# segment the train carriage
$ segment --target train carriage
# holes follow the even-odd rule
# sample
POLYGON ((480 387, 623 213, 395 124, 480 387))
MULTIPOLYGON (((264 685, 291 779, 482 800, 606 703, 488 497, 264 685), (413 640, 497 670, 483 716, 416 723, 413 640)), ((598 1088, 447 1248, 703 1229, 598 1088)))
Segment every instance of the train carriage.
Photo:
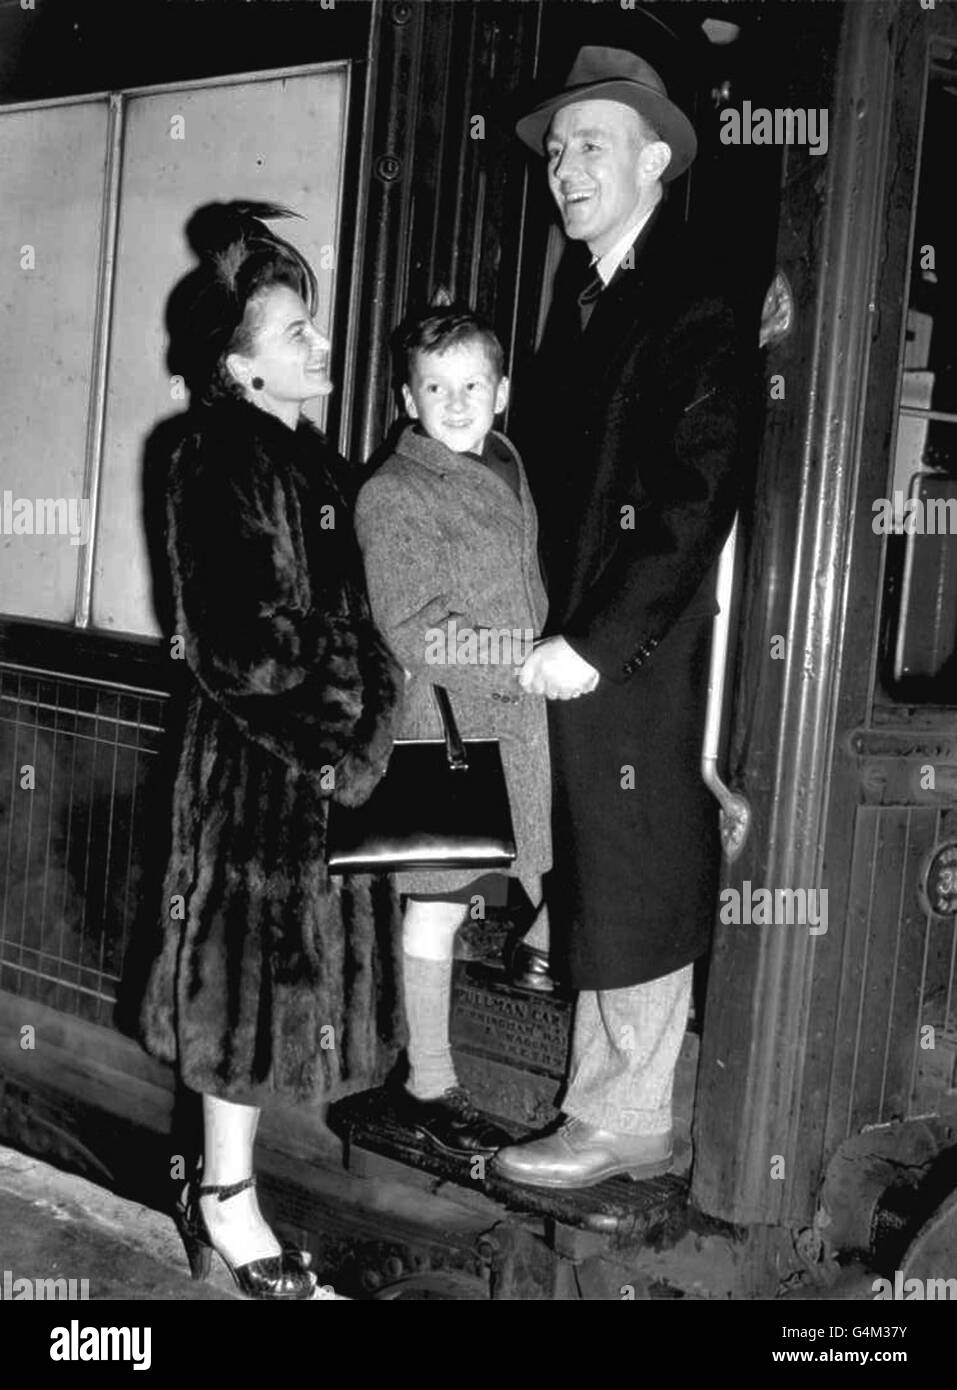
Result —
MULTIPOLYGON (((363 1095, 340 1101, 331 1115, 278 1105, 263 1117, 261 1166, 267 1201, 281 1228, 311 1246, 322 1278, 354 1296, 518 1299, 669 1291, 716 1297, 767 1297, 895 1271, 926 1278, 952 1272, 957 1255, 957 233, 947 171, 957 114, 957 4, 903 0, 568 5, 546 1, 140 7, 135 46, 116 46, 119 9, 63 2, 0 16, 0 219, 9 283, 0 302, 0 369, 5 401, 0 557, 0 1136, 165 1210, 190 1135, 169 1071, 142 1053, 115 1014, 121 976, 162 848, 162 801, 179 683, 152 527, 155 483, 141 449, 150 428, 184 400, 163 359, 162 299, 178 272, 177 231, 197 201, 253 191, 307 212, 301 245, 318 269, 338 388, 318 422, 349 460, 368 460, 395 418, 387 338, 408 307, 443 287, 470 300, 498 327, 518 399, 543 331, 563 249, 542 184, 513 135, 514 119, 538 84, 555 86, 582 42, 633 47, 656 65, 701 132, 701 157, 672 195, 743 280, 762 339, 764 400, 755 417, 755 481, 725 556, 703 774, 721 803, 724 857, 711 954, 702 963, 678 1075, 677 1118, 694 1146, 685 1170, 642 1184, 616 1181, 557 1200, 428 1158, 363 1095), (72 493, 88 502, 70 541, 37 527, 40 501, 72 493)), ((571 1000, 526 994, 507 983, 499 951, 516 904, 489 899, 487 918, 468 927, 456 965, 452 1027, 458 1070, 480 1100, 516 1131, 551 1118, 565 1066, 571 1000)))

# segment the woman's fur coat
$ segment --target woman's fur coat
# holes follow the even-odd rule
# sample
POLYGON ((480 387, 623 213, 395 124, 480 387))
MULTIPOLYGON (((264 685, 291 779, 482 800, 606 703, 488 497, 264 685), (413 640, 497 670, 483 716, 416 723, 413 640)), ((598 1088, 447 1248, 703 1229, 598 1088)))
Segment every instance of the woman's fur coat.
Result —
POLYGON ((188 1088, 245 1103, 260 1103, 262 1090, 314 1100, 379 1080, 401 1040, 395 893, 387 878, 329 879, 323 862, 328 798, 352 805, 365 801, 386 768, 397 720, 402 673, 371 621, 351 515, 351 485, 345 468, 306 420, 294 431, 270 414, 239 400, 190 410, 172 450, 167 498, 168 544, 181 653, 192 677, 173 803, 172 848, 164 885, 161 934, 140 1010, 143 1043, 154 1056, 175 1064, 188 1088))

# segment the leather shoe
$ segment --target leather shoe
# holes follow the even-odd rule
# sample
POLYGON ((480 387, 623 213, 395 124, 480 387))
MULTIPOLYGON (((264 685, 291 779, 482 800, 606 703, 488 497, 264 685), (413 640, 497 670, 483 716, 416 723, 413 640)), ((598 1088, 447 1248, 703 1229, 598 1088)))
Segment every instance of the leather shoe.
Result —
POLYGON ((577 1118, 567 1118, 554 1133, 538 1139, 501 1149, 494 1160, 494 1169, 501 1176, 520 1184, 546 1188, 571 1190, 588 1188, 616 1175, 624 1174, 637 1181, 664 1174, 671 1169, 674 1160, 671 1131, 652 1136, 622 1135, 601 1129, 577 1118))
POLYGON ((447 1156, 457 1157, 488 1156, 512 1142, 512 1136, 498 1126, 474 1105, 463 1087, 452 1087, 435 1099, 421 1100, 404 1089, 394 1100, 396 1117, 426 1140, 430 1147, 447 1156))
POLYGON ((549 971, 549 955, 520 941, 511 953, 507 968, 507 972, 510 983, 516 987, 540 993, 552 993, 555 988, 555 981, 549 971))

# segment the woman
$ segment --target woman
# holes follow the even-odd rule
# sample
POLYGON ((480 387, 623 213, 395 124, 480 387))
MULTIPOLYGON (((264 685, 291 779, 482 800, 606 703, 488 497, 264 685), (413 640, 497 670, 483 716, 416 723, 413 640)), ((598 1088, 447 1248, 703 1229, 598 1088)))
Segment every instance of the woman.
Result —
POLYGON ((309 264, 260 220, 290 214, 269 205, 231 204, 202 207, 186 229, 200 264, 176 289, 170 303, 171 363, 188 378, 192 401, 171 450, 167 498, 168 548, 177 616, 172 654, 184 656, 193 678, 174 794, 172 848, 163 892, 167 918, 140 1012, 143 1042, 153 1055, 175 1064, 185 1086, 203 1095, 205 1143, 202 1177, 192 1183, 180 1219, 194 1277, 204 1277, 216 1249, 245 1293, 267 1299, 309 1298, 316 1284, 302 1252, 282 1248, 259 1211, 251 1169, 260 1102, 270 1093, 315 1100, 343 1082, 371 1084, 390 1061, 392 1011, 401 1008, 390 971, 392 894, 388 880, 354 879, 339 887, 324 872, 324 837, 329 798, 354 806, 367 798, 386 768, 403 676, 371 620, 350 513, 348 476, 301 410, 306 401, 329 393, 328 341, 313 323, 317 286, 309 264), (377 955, 376 935, 389 945, 377 955))

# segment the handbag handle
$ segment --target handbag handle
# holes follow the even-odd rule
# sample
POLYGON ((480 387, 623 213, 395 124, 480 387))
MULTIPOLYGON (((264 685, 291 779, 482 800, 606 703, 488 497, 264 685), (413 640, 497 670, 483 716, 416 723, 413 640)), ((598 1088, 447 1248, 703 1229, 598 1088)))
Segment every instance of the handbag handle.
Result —
POLYGON ((432 684, 431 688, 443 725, 447 761, 451 770, 467 771, 469 766, 465 746, 458 729, 454 716, 450 698, 446 689, 440 685, 432 684))

